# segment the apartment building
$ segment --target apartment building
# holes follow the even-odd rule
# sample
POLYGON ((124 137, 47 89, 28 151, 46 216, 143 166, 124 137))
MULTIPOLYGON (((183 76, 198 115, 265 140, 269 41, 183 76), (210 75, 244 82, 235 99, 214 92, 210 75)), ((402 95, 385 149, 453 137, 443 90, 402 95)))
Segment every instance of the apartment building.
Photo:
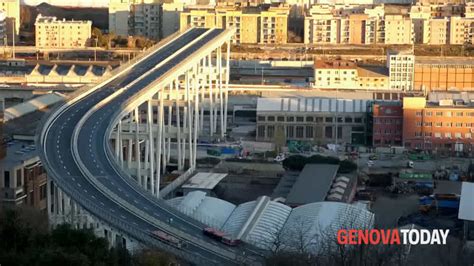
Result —
POLYGON ((314 5, 307 13, 305 20, 304 39, 305 43, 316 43, 327 44, 331 43, 352 44, 407 44, 412 43, 413 38, 411 20, 409 16, 400 14, 396 15, 392 14, 385 14, 385 7, 382 5, 373 7, 371 6, 358 6, 358 8, 352 8, 352 6, 336 7, 338 6, 314 5))
POLYGON ((344 60, 335 60, 331 61, 325 60, 316 60, 314 66, 314 75, 315 79, 314 84, 314 88, 330 89, 348 89, 355 90, 353 89, 368 90, 387 90, 389 87, 389 74, 387 68, 375 66, 358 66, 355 62, 344 60))
POLYGON ((214 9, 206 8, 193 8, 183 11, 180 16, 180 28, 183 29, 189 26, 200 27, 217 27, 222 28, 235 27, 236 32, 232 40, 235 44, 247 43, 254 44, 258 43, 263 44, 282 44, 287 43, 288 27, 288 18, 290 10, 289 6, 285 5, 274 6, 266 5, 258 6, 218 6, 214 9))
POLYGON ((372 145, 375 147, 379 147, 402 146, 403 118, 403 114, 402 103, 399 101, 376 101, 371 104, 369 115, 372 125, 372 145))
POLYGON ((387 67, 389 70, 390 79, 389 84, 389 88, 392 90, 410 91, 413 90, 414 72, 415 56, 410 52, 406 52, 402 51, 400 52, 389 52, 387 55, 387 67))
POLYGON ((467 17, 467 12, 465 17, 458 17, 460 16, 450 18, 450 26, 449 43, 455 45, 474 44, 474 16, 467 17))
POLYGON ((36 147, 33 142, 19 141, 14 140, 7 143, 7 155, 4 159, 0 160, 0 187, 1 193, 0 198, 3 206, 30 206, 46 212, 47 204, 47 176, 36 152, 36 147))
POLYGON ((83 48, 88 45, 91 37, 92 23, 91 21, 73 21, 59 20, 55 17, 50 17, 39 15, 38 16, 35 23, 35 42, 37 48, 83 48))
POLYGON ((129 22, 129 35, 139 36, 143 36, 151 39, 158 40, 162 39, 162 27, 163 9, 161 3, 142 3, 131 5, 130 9, 129 22))
POLYGON ((405 97, 403 100, 403 143, 406 148, 413 149, 421 149, 433 152, 451 153, 455 152, 462 153, 471 154, 474 147, 474 141, 472 137, 474 132, 474 107, 471 102, 466 102, 461 99, 444 99, 436 102, 432 101, 428 101, 423 97, 405 97))
POLYGON ((132 35, 143 36, 152 39, 158 40, 162 38, 163 26, 162 20, 163 18, 163 7, 161 1, 155 0, 109 0, 109 31, 121 36, 126 36, 132 35))
POLYGON ((368 100, 313 98, 258 98, 257 105, 257 126, 256 137, 257 141, 268 141, 273 142, 277 139, 291 140, 312 143, 318 143, 322 144, 333 143, 353 145, 361 145, 366 144, 366 115, 368 100))
POLYGON ((460 58, 456 60, 436 59, 416 59, 414 71, 414 86, 413 90, 418 91, 427 92, 425 93, 436 91, 474 91, 474 63, 469 59, 460 58))
POLYGON ((384 19, 385 33, 385 44, 409 44, 413 43, 413 36, 412 25, 411 20, 409 16, 401 15, 386 15, 384 19))
POLYGON ((6 14, 4 11, 0 10, 0 45, 2 46, 6 44, 7 44, 7 34, 6 21, 7 19, 6 14))
POLYGON ((6 17, 5 21, 7 40, 10 44, 12 40, 12 36, 18 37, 20 28, 20 0, 0 0, 0 10, 4 11, 6 17))

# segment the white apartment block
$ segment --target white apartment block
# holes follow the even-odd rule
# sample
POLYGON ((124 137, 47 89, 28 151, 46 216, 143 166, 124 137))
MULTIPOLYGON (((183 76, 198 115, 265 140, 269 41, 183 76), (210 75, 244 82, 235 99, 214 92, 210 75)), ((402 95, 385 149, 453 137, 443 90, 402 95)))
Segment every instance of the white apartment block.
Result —
POLYGON ((88 45, 91 37, 92 25, 92 21, 73 21, 59 20, 55 17, 50 17, 39 15, 38 16, 35 23, 35 42, 37 48, 83 48, 88 45))
POLYGON ((389 82, 389 86, 391 90, 396 90, 409 91, 413 90, 414 75, 414 71, 415 57, 412 53, 406 52, 389 52, 387 56, 387 67, 389 70, 389 74, 390 78, 389 82))

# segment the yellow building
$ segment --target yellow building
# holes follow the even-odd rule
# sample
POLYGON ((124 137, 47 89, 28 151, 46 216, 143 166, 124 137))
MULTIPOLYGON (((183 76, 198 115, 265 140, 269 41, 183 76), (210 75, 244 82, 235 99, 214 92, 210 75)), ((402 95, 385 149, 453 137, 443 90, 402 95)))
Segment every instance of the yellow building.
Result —
POLYGON ((8 41, 9 43, 12 37, 13 31, 14 28, 14 32, 15 36, 18 36, 20 27, 20 0, 0 0, 0 10, 4 11, 6 15, 6 32, 8 41))
POLYGON ((288 19, 290 8, 286 5, 265 7, 263 6, 256 7, 252 6, 243 7, 225 6, 218 6, 214 9, 204 8, 195 8, 186 10, 180 14, 180 28, 183 29, 189 26, 210 28, 215 27, 224 28, 235 27, 236 32, 232 41, 237 44, 243 43, 278 44, 282 44, 287 43, 287 37, 288 19))
POLYGON ((411 20, 408 16, 398 15, 385 15, 385 44, 411 44, 413 41, 412 25, 411 20))
POLYGON ((450 17, 450 44, 461 45, 466 44, 470 44, 474 43, 473 41, 474 35, 473 36, 474 28, 474 17, 469 18, 465 17, 450 17))
POLYGON ((35 23, 36 47, 39 48, 83 48, 87 46, 91 37, 91 33, 92 21, 73 21, 59 20, 55 17, 47 17, 39 15, 38 16, 35 23))
POLYGON ((378 66, 359 66, 355 63, 351 61, 341 60, 328 61, 326 60, 316 60, 314 66, 314 74, 315 78, 314 83, 314 88, 325 89, 339 89, 362 90, 385 90, 389 89, 389 74, 387 68, 378 66))

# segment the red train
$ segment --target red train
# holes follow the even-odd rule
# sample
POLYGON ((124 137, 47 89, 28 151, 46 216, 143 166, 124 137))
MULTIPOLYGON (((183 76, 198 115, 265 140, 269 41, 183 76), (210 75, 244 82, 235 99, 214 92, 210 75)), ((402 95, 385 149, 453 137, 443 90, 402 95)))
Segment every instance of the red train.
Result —
POLYGON ((242 242, 238 239, 233 239, 229 237, 223 232, 213 228, 208 227, 203 229, 203 234, 218 241, 220 241, 225 244, 231 246, 237 246, 242 242))
POLYGON ((159 230, 156 230, 151 232, 152 236, 160 240, 161 241, 166 242, 173 245, 178 248, 182 248, 183 246, 183 242, 177 238, 163 231, 159 230))

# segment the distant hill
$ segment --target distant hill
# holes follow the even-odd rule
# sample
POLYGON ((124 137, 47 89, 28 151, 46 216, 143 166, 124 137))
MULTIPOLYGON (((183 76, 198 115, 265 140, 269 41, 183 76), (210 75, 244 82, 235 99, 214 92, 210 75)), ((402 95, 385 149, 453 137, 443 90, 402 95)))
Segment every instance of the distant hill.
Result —
POLYGON ((110 0, 21 0, 21 3, 25 5, 36 6, 42 3, 47 3, 51 5, 57 6, 76 7, 86 7, 103 8, 107 8, 109 1, 110 0))
MULTIPOLYGON (((22 24, 28 23, 33 26, 36 18, 39 13, 46 16, 54 16, 60 19, 73 20, 90 20, 93 22, 93 26, 104 30, 108 29, 108 8, 75 7, 64 7, 54 6, 46 3, 42 3, 37 6, 22 6, 22 12, 29 14, 27 17, 29 21, 23 21, 22 24)), ((65 1, 66 2, 70 2, 69 0, 65 1)))

